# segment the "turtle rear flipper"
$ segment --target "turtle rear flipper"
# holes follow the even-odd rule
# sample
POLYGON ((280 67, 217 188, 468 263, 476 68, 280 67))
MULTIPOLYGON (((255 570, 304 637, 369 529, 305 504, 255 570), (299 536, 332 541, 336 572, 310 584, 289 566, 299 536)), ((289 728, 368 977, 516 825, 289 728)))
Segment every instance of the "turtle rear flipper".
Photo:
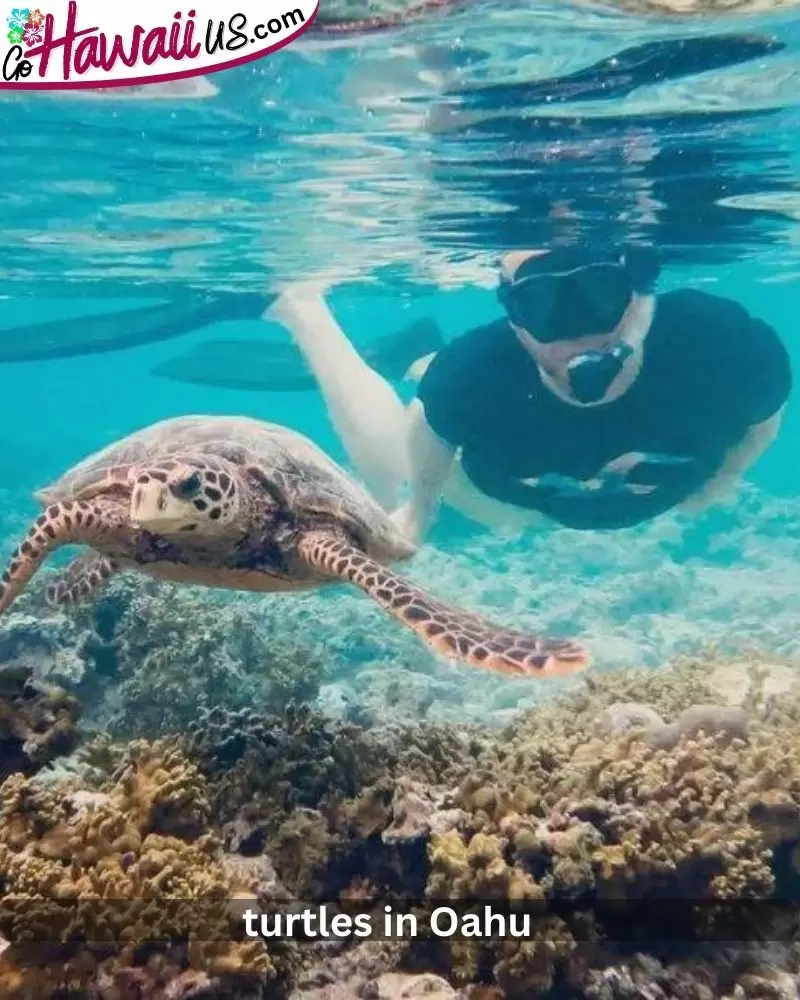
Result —
POLYGON ((117 567, 110 558, 91 552, 79 556, 70 562, 62 573, 58 574, 54 580, 46 589, 46 601, 52 608, 74 604, 98 591, 116 571, 117 567))
POLYGON ((589 667, 590 658, 586 650, 574 641, 512 631, 476 615, 448 605, 430 596, 389 569, 371 559, 344 539, 331 533, 317 531, 306 534, 297 546, 300 558, 315 569, 359 587, 393 616, 419 635, 437 653, 473 666, 509 675, 545 678, 570 675, 589 667))
POLYGON ((67 501, 52 504, 41 514, 30 528, 24 541, 18 546, 0 580, 0 614, 6 611, 22 592, 29 581, 40 567, 47 555, 66 544, 91 544, 106 535, 118 526, 113 511, 108 504, 100 501, 67 501))

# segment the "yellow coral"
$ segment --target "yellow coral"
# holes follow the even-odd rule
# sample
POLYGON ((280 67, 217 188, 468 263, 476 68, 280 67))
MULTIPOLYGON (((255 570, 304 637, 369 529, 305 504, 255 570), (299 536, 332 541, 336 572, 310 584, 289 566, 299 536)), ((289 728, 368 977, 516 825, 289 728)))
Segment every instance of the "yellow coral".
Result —
POLYGON ((208 789, 196 766, 188 761, 180 750, 167 742, 148 743, 139 740, 129 747, 129 762, 115 778, 121 797, 121 806, 126 815, 133 817, 138 828, 148 831, 196 833, 207 827, 210 813, 208 789))
MULTIPOLYGON (((563 900, 586 894, 602 899, 636 899, 653 890, 688 899, 767 898, 774 889, 772 857, 776 845, 792 845, 800 834, 800 746, 795 738, 800 722, 800 691, 772 700, 759 697, 759 677, 755 670, 746 732, 738 725, 714 731, 716 697, 708 682, 708 662, 688 659, 663 671, 629 671, 592 678, 583 688, 527 712, 482 753, 456 791, 454 803, 470 816, 460 829, 441 832, 429 845, 428 896, 439 899, 485 898, 563 900), (616 703, 642 706, 666 719, 702 717, 702 725, 676 728, 674 741, 649 740, 646 728, 599 737, 593 720, 616 703)), ((463 966, 491 959, 505 996, 526 995, 547 988, 556 966, 570 962, 569 928, 560 928, 548 945, 554 927, 541 920, 531 941, 507 941, 494 946, 467 941, 452 945, 463 966)))
MULTIPOLYGON (((206 784, 195 768, 168 744, 134 744, 125 765, 101 793, 84 801, 59 802, 54 791, 41 791, 17 774, 0 786, 0 875, 6 888, 0 906, 0 932, 14 945, 4 956, 3 979, 13 997, 15 977, 45 998, 62 986, 64 976, 80 979, 80 967, 53 964, 26 963, 24 973, 12 964, 20 948, 40 942, 86 940, 90 958, 94 941, 115 945, 114 963, 121 967, 132 963, 143 942, 187 941, 187 964, 211 975, 248 974, 262 979, 277 974, 261 941, 242 941, 241 924, 228 903, 233 896, 254 887, 235 883, 221 863, 220 843, 212 834, 200 832, 208 813, 206 784)), ((94 976, 93 962, 86 960, 86 977, 94 976)))
MULTIPOLYGON (((527 997, 548 989, 558 973, 580 976, 579 922, 574 914, 560 920, 547 910, 552 901, 631 899, 647 893, 714 899, 768 896, 773 887, 772 851, 792 847, 800 834, 800 695, 750 698, 746 728, 707 733, 717 715, 704 661, 685 661, 670 671, 631 671, 595 678, 579 690, 523 714, 499 738, 450 743, 442 754, 381 769, 382 756, 355 776, 349 745, 331 730, 319 741, 319 720, 309 717, 275 748, 263 726, 251 718, 253 745, 268 747, 270 768, 257 752, 218 773, 208 766, 212 740, 200 771, 171 743, 134 743, 123 755, 97 748, 113 776, 82 797, 46 792, 17 775, 0 788, 0 875, 8 891, 0 906, 0 929, 15 945, 0 961, 0 993, 48 997, 65 983, 80 984, 104 958, 90 947, 58 962, 29 963, 24 976, 11 960, 26 941, 35 942, 56 925, 66 935, 86 934, 117 946, 109 974, 115 982, 138 962, 143 940, 183 937, 187 943, 183 972, 223 976, 248 970, 260 976, 284 976, 282 946, 237 939, 229 900, 245 905, 255 891, 253 868, 237 880, 208 824, 223 797, 244 838, 266 846, 278 882, 307 898, 336 884, 351 901, 395 890, 420 878, 419 849, 426 843, 429 867, 425 892, 428 905, 456 901, 477 913, 487 901, 519 903, 535 917, 530 939, 425 938, 431 954, 442 954, 455 976, 466 983, 493 971, 492 996, 527 997), (652 741, 646 727, 601 735, 597 715, 621 702, 673 721, 700 705, 703 725, 675 729, 675 740, 652 741), (405 823, 398 778, 425 773, 437 793, 418 795, 421 822, 405 823), (367 858, 368 871, 358 872, 354 863, 367 858)), ((159 983, 175 959, 166 952, 147 972, 159 983)), ((593 934, 603 935, 598 913, 587 920, 593 934)))
POLYGON ((554 971, 558 964, 567 962, 577 945, 564 922, 555 918, 538 923, 536 939, 529 941, 502 941, 499 948, 499 958, 494 967, 495 979, 507 997, 528 998, 547 991, 553 985, 554 971))

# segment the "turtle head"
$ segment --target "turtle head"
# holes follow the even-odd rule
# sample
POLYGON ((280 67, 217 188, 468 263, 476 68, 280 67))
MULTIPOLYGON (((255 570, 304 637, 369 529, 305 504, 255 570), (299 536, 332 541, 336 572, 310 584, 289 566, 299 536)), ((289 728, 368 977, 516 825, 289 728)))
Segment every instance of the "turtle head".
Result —
POLYGON ((136 528, 162 535, 180 535, 186 533, 216 536, 224 532, 237 522, 241 506, 241 493, 237 476, 232 468, 225 469, 216 461, 213 467, 200 464, 169 461, 161 465, 155 464, 137 468, 133 477, 130 511, 131 524, 136 528))

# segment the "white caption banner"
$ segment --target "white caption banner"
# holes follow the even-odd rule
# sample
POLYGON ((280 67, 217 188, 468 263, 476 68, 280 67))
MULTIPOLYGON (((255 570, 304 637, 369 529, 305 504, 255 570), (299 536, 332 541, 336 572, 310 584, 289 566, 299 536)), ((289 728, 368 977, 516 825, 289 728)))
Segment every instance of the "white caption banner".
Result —
POLYGON ((29 90, 72 89, 140 85, 205 75, 258 59, 289 44, 310 27, 317 12, 320 0, 199 0, 181 5, 177 0, 140 0, 136 3, 110 3, 106 0, 44 0, 45 7, 8 7, 0 41, 0 88, 29 90))

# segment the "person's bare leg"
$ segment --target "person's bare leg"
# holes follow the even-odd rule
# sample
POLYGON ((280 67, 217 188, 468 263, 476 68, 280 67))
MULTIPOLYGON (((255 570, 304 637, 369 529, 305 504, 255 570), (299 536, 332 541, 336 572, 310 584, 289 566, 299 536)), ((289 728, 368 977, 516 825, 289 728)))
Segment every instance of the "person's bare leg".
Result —
POLYGON ((305 359, 320 388, 331 422, 351 462, 369 490, 388 512, 398 506, 401 485, 408 479, 407 421, 404 403, 386 380, 367 365, 352 345, 332 314, 318 286, 301 283, 286 289, 264 314, 265 319, 277 321, 287 328, 305 359))

